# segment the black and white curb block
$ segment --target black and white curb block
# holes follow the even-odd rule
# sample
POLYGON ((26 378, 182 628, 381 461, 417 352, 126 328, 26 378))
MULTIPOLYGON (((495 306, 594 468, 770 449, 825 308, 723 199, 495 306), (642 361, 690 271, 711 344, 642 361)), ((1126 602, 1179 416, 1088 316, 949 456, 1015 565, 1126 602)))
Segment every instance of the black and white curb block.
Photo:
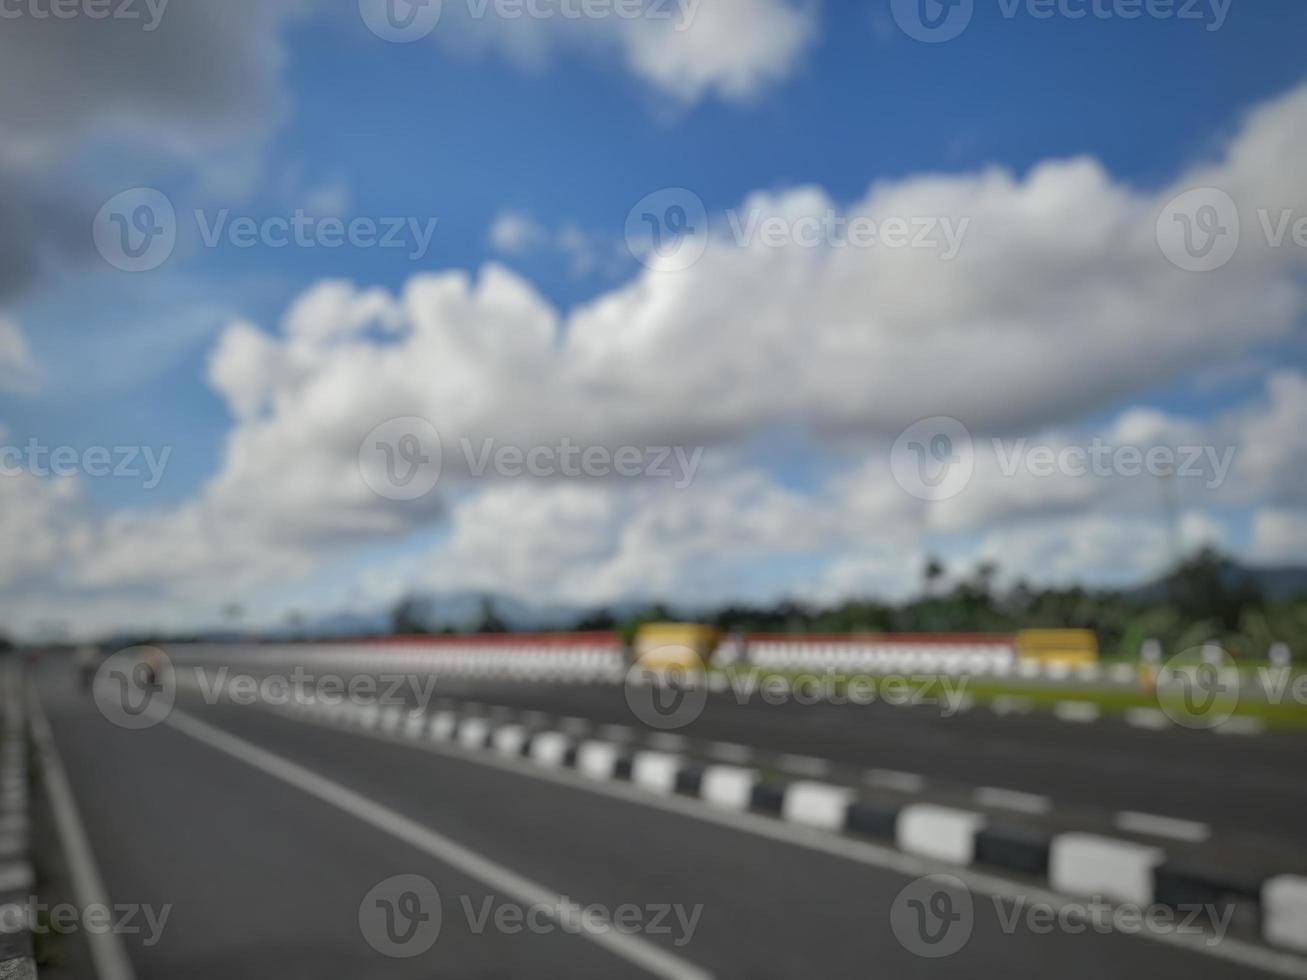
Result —
POLYGON ((29 791, 27 725, 20 670, 17 664, 10 662, 0 672, 0 764, 0 980, 27 980, 36 976, 29 909, 35 881, 29 854, 29 791))
POLYGON ((710 807, 765 815, 804 827, 887 844, 903 852, 955 866, 1001 869, 1069 896, 1144 906, 1232 906, 1237 918, 1273 946, 1307 953, 1307 875, 1285 874, 1263 877, 1223 865, 1191 867, 1162 847, 1095 833, 1050 831, 1022 822, 960 807, 894 800, 876 792, 808 778, 795 778, 749 766, 694 757, 679 751, 647 748, 614 738, 534 727, 519 719, 491 719, 480 705, 432 712, 361 705, 292 704, 283 708, 288 714, 337 727, 354 728, 393 738, 440 743, 463 750, 528 761, 542 768, 571 770, 585 780, 626 782, 655 795, 693 797, 710 807))

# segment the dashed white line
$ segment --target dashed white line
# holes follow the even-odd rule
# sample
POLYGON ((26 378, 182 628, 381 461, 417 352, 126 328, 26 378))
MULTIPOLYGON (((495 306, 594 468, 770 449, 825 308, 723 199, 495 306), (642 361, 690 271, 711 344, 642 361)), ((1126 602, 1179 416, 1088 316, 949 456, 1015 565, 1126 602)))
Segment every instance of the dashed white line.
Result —
POLYGON ((1040 815, 1050 813, 1053 807, 1053 802, 1048 796, 994 787, 979 787, 972 796, 977 804, 1017 812, 1040 815))
POLYGON ((864 780, 868 785, 908 793, 919 793, 924 789, 926 781, 924 776, 918 774, 884 769, 870 769, 864 775, 864 780))
POLYGON ((1219 735, 1256 735, 1264 733, 1266 729, 1266 723, 1259 718, 1244 716, 1232 716, 1221 724, 1215 727, 1214 731, 1219 735))
POLYGON ((1125 714, 1124 718, 1127 724, 1136 727, 1157 730, 1168 728, 1173 724, 1166 714, 1159 709, 1147 708, 1131 708, 1125 714))
POLYGON ((661 732, 652 734, 646 739, 651 747, 670 752, 683 751, 689 742, 685 737, 671 733, 661 732))
POLYGON ((1030 713, 1033 709, 1033 702, 1029 698, 1013 695, 999 695, 992 698, 991 708, 995 714, 1004 715, 1017 713, 1022 714, 1030 713))
POLYGON ((808 756, 792 754, 781 754, 776 760, 778 767, 796 774, 816 778, 820 778, 829 774, 832 768, 832 763, 827 760, 808 756))
POLYGON ((1211 834, 1210 826, 1200 822, 1133 811, 1122 811, 1115 815, 1114 824, 1119 830, 1146 835, 1163 837, 1191 843, 1200 843, 1210 838, 1211 834))
POLYGON ((1077 701, 1058 701, 1054 707, 1054 715, 1060 720, 1075 723, 1088 723, 1096 721, 1101 715, 1101 708, 1095 702, 1077 701))
POLYGON ((753 757, 753 750, 746 746, 733 743, 721 742, 714 742, 707 745, 706 752, 712 757, 729 763, 742 764, 751 761, 753 757))

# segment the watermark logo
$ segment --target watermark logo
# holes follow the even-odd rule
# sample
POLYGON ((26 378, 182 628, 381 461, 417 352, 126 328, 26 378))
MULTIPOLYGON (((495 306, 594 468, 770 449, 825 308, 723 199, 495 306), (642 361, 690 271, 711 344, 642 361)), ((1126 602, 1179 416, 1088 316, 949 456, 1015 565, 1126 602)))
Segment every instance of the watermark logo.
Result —
POLYGON ((1202 648, 1187 650, 1173 656, 1163 665, 1157 679, 1157 695, 1160 708, 1172 722, 1183 727, 1194 729, 1214 729, 1228 721, 1235 713, 1240 703, 1241 687, 1238 666, 1230 655, 1215 645, 1208 645, 1202 648))
MULTIPOLYGON (((233 214, 229 207, 210 211, 195 209, 190 216, 199 245, 210 250, 225 246, 242 251, 260 247, 271 249, 405 249, 408 260, 419 261, 429 253, 440 219, 409 216, 357 216, 347 219, 333 215, 318 215, 299 207, 288 213, 259 216, 233 214)), ((174 253, 182 226, 170 198, 155 189, 139 188, 117 194, 99 212, 92 227, 95 246, 107 263, 123 271, 148 272, 161 267, 174 253)))
POLYGON ((1157 241, 1164 256, 1180 269, 1192 272, 1211 272, 1228 264, 1238 249, 1241 237, 1240 215, 1236 203, 1225 191, 1210 186, 1189 190, 1173 198, 1162 210, 1156 222, 1157 241))
POLYGON ((892 0, 891 9, 894 20, 907 35, 918 41, 929 43, 939 43, 955 39, 967 29, 974 14, 974 0, 892 0))
POLYGON ((443 460, 443 447, 438 431, 428 420, 418 417, 402 417, 384 423, 371 431, 361 444, 358 455, 358 464, 363 480, 372 491, 384 498, 396 501, 409 501, 424 497, 434 489, 440 478, 443 460))
POLYGON ((891 907, 890 918, 891 929, 899 943, 911 953, 924 958, 944 958, 958 953, 970 939, 974 926, 974 905, 970 891, 960 879, 948 874, 935 874, 916 879, 899 892, 891 907))
MULTIPOLYGON (((609 478, 667 480, 679 491, 693 484, 705 451, 703 447, 659 446, 625 446, 583 445, 563 436, 557 442, 526 445, 499 442, 493 438, 475 440, 464 437, 457 441, 458 453, 450 457, 459 461, 462 472, 471 478, 605 479, 609 478)), ((407 416, 380 425, 365 437, 358 454, 358 467, 366 484, 377 494, 390 500, 415 500, 432 492, 442 475, 444 456, 440 434, 428 420, 407 416)))
POLYGON ((172 664, 166 653, 157 647, 139 646, 116 652, 101 663, 93 684, 93 696, 100 713, 112 724, 128 730, 141 730, 151 728, 163 722, 170 713, 176 698, 176 683, 172 664))
POLYGON ((156 906, 146 904, 118 903, 111 906, 97 903, 79 906, 68 903, 48 904, 33 896, 24 901, 10 901, 0 906, 0 936, 7 937, 27 932, 41 936, 66 936, 82 933, 95 936, 112 935, 139 937, 144 948, 152 948, 160 942, 173 908, 171 904, 156 906))
POLYGON ((0 477, 34 476, 43 479, 51 477, 67 478, 81 474, 92 478, 139 479, 144 490, 153 490, 160 486, 173 451, 172 447, 155 448, 146 446, 93 446, 82 450, 69 446, 46 446, 33 437, 25 446, 0 445, 0 477))
POLYGON ((662 271, 682 271, 696 264, 706 251, 708 243, 709 223, 704 202, 696 193, 680 186, 656 191, 643 198, 629 211, 625 226, 625 238, 628 249, 637 260, 650 268, 662 271))
POLYGON ((1215 446, 1185 445, 1176 447, 1157 445, 1145 448, 1133 445, 1111 445, 1096 436, 1088 446, 1071 445, 1056 447, 1048 445, 1031 445, 1023 438, 1007 444, 995 437, 992 444, 1001 474, 1010 479, 1022 471, 1033 478, 1070 477, 1132 477, 1147 476, 1156 478, 1203 479, 1205 489, 1215 490, 1223 484, 1231 469, 1238 449, 1232 445, 1221 448, 1215 446))
POLYGON ((439 24, 443 11, 443 0, 359 0, 359 8, 363 21, 374 34, 383 40, 394 43, 412 43, 430 36, 439 24))
POLYGON ((136 273, 153 271, 169 259, 177 245, 177 217, 171 201, 159 191, 149 188, 134 188, 115 195, 99 211, 93 223, 93 238, 96 249, 107 263, 122 271, 136 273))
POLYGON ((896 482, 912 496, 929 501, 939 501, 952 498, 963 492, 971 480, 975 465, 974 444, 969 430, 959 421, 950 417, 938 416, 919 421, 908 427, 896 440, 890 453, 890 467, 896 482))
POLYGON ((428 952, 439 938, 442 924, 442 905, 439 892, 434 883, 421 875, 405 874, 388 878, 371 889, 360 904, 358 915, 359 928, 364 938, 373 949, 385 956, 396 959, 410 959, 428 952))
POLYGON ((645 197, 628 213, 625 230, 627 248, 640 263, 659 271, 683 271, 700 261, 711 243, 730 244, 739 249, 842 249, 927 250, 937 253, 943 262, 957 258, 972 220, 935 215, 893 215, 843 214, 832 208, 800 214, 779 214, 761 207, 725 210, 725 223, 715 240, 704 202, 695 192, 680 187, 663 189, 645 197))
POLYGON ((160 25, 171 0, 5 0, 0 6, 0 20, 32 19, 37 21, 54 20, 66 21, 82 18, 94 21, 111 20, 141 22, 144 33, 153 33, 160 25))
POLYGON ((689 647, 670 645, 648 651, 633 664, 627 674, 624 692, 628 706, 636 718, 652 728, 667 731, 683 728, 691 724, 701 716, 706 706, 709 691, 704 680, 706 668, 697 653, 689 647))

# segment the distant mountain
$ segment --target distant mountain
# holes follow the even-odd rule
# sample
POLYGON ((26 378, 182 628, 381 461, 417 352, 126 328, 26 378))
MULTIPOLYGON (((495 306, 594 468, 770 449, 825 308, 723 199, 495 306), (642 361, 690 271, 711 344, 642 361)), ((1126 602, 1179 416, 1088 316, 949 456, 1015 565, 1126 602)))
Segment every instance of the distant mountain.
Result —
MULTIPOLYGON (((1307 595, 1307 566, 1244 566, 1232 561, 1225 561, 1222 566, 1221 579, 1226 586, 1233 588, 1247 584, 1251 585, 1267 598, 1279 601, 1307 595)), ((1168 594, 1169 577, 1165 577, 1127 591, 1130 597, 1148 601, 1164 600, 1168 594)))

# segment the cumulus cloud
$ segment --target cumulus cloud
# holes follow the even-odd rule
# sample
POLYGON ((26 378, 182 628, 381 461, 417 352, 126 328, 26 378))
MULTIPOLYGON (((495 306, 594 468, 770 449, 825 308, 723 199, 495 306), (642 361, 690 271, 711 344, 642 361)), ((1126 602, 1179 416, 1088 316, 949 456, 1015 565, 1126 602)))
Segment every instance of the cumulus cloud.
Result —
POLYGON ((143 16, 139 19, 75 17, 69 19, 26 17, 8 19, 0 36, 0 134, 10 156, 21 159, 43 158, 88 135, 141 134, 185 154, 245 133, 262 124, 280 107, 280 73, 285 57, 278 35, 285 17, 308 6, 308 0, 230 0, 219 5, 200 0, 170 0, 155 17, 147 3, 129 5, 143 16))
POLYGON ((0 315, 0 394, 31 394, 40 387, 42 373, 32 354, 19 324, 11 319, 0 315))
MULTIPOLYGON (((1004 472, 999 448, 1022 438, 1058 449, 1100 438, 1111 444, 1237 446, 1228 478, 1179 501, 1181 535, 1193 542, 1225 533, 1204 508, 1269 506, 1300 513, 1304 447, 1300 436, 1307 382, 1296 372, 1276 375, 1256 402, 1219 419, 1185 419, 1146 408, 1115 410, 1161 386, 1285 338, 1303 321, 1303 254, 1254 235, 1258 208, 1307 210, 1296 161, 1307 156, 1307 89, 1298 89, 1254 112, 1218 158, 1149 193, 1115 181, 1093 160, 1047 161, 1021 176, 1002 170, 885 180, 845 209, 816 187, 750 197, 734 217, 793 222, 834 209, 846 217, 969 219, 965 240, 951 261, 934 249, 735 241, 719 215, 701 260, 684 270, 660 264, 567 314, 556 309, 522 277, 491 263, 474 277, 461 272, 417 275, 398 294, 323 282, 299 296, 276 327, 236 322, 224 333, 210 359, 210 379, 234 417, 221 468, 197 500, 170 514, 134 516, 95 530, 97 548, 78 573, 83 583, 154 582, 167 591, 202 594, 216 582, 291 574, 358 542, 406 537, 448 519, 427 584, 502 589, 599 602, 632 592, 701 597, 776 587, 761 570, 803 556, 821 571, 785 580, 827 594, 874 583, 900 592, 929 542, 943 538, 972 559, 1003 550, 1005 565, 1045 578, 1072 573, 1114 581, 1154 569, 1170 534, 1155 480, 1004 472), (579 446, 704 448, 703 470, 686 490, 645 480, 478 477, 462 445, 555 446, 564 437, 579 446), (904 492, 890 477, 890 445, 907 423, 943 414, 968 426, 979 448, 973 483, 953 500, 931 505, 904 492), (1185 272, 1161 254, 1155 229, 1171 198, 1196 184, 1227 189, 1250 232, 1228 266, 1209 273, 1185 272), (364 437, 380 424, 406 415, 430 419, 444 439, 443 471, 436 491, 420 501, 394 502, 370 490, 358 459, 364 437), (1107 412, 1106 425, 1081 421, 1107 412)), ((1286 520, 1266 512, 1260 526, 1273 529, 1286 520)))
POLYGON ((469 45, 498 52, 527 70, 539 70, 559 51, 589 52, 600 58, 616 56, 632 74, 680 104, 689 104, 711 96, 734 102, 749 101, 767 87, 790 77, 817 34, 817 4, 799 0, 643 0, 640 16, 618 15, 617 8, 631 10, 631 3, 603 7, 608 15, 586 18, 563 15, 567 5, 545 2, 535 6, 551 15, 542 17, 501 15, 496 5, 447 4, 436 36, 451 50, 462 50, 469 45))

